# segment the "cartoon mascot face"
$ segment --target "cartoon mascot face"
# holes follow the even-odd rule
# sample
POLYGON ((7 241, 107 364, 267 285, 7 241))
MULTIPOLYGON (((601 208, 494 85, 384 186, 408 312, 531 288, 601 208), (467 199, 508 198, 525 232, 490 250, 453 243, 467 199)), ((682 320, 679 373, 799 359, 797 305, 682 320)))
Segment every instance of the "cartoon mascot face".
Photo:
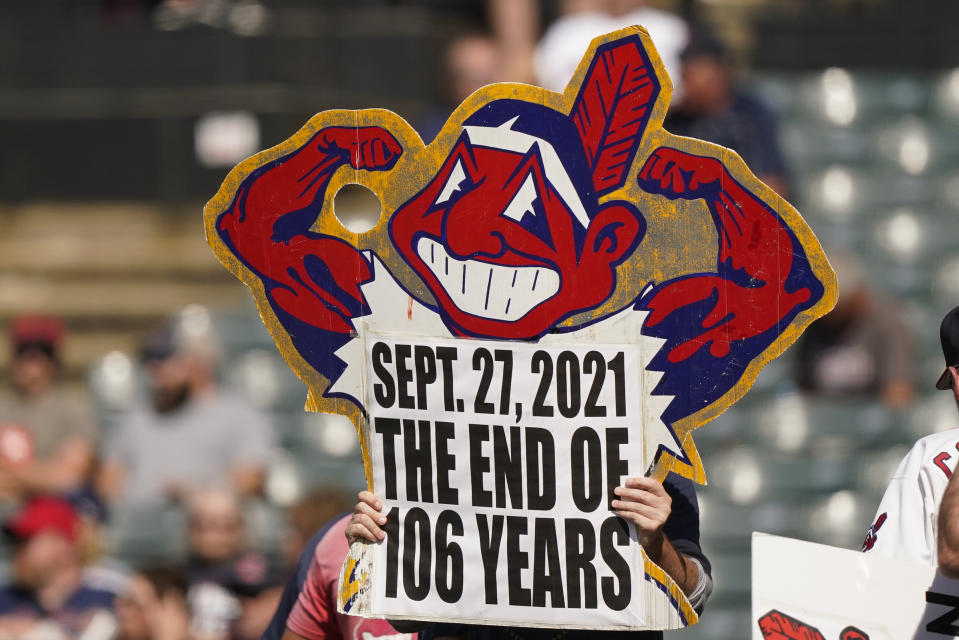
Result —
POLYGON ((585 159, 585 152, 571 119, 553 109, 516 100, 503 99, 489 103, 464 121, 463 132, 439 172, 423 190, 398 209, 389 223, 393 243, 435 296, 441 313, 454 330, 468 335, 504 338, 536 338, 570 315, 595 306, 608 298, 616 284, 615 266, 634 250, 645 229, 645 221, 636 207, 622 200, 599 204, 585 159))

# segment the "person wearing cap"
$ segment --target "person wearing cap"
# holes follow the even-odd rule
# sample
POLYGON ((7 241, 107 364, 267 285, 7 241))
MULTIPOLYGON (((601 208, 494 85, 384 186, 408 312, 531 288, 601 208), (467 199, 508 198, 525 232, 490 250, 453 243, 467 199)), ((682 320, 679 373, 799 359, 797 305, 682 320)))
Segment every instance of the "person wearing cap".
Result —
POLYGON ((269 455, 275 446, 275 435, 269 419, 238 394, 222 390, 216 381, 218 350, 212 332, 193 333, 183 323, 170 322, 147 337, 142 354, 150 389, 151 405, 135 407, 118 425, 107 441, 98 486, 108 501, 134 507, 151 508, 185 498, 194 489, 227 481, 242 497, 261 494, 269 455))
POLYGON ((185 578, 178 569, 162 566, 141 568, 131 577, 124 592, 116 598, 116 633, 111 640, 185 640, 190 637, 189 618, 186 595, 187 586, 185 578))
POLYGON ((796 343, 795 381, 804 393, 825 398, 842 398, 877 399, 889 410, 902 410, 909 406, 914 396, 913 371, 913 339, 903 319, 900 305, 885 297, 868 281, 865 267, 857 256, 841 249, 829 248, 827 252, 839 283, 838 299, 833 310, 810 325, 796 343))
POLYGON ((318 531, 302 551, 294 574, 290 579, 269 625, 262 636, 262 640, 340 640, 361 638, 365 640, 416 640, 416 633, 400 633, 388 620, 348 615, 337 610, 337 588, 341 567, 348 554, 347 527, 352 521, 352 514, 338 515, 318 531))
POLYGON ((188 596, 191 602, 191 625, 194 630, 212 638, 227 635, 235 640, 260 637, 267 625, 277 604, 286 574, 265 552, 250 547, 247 542, 244 512, 238 496, 232 491, 223 487, 207 487, 191 493, 187 503, 188 527, 188 558, 183 572, 189 587, 188 596))
POLYGON ((13 547, 10 583, 0 586, 0 637, 14 637, 31 632, 43 637, 75 637, 95 621, 102 623, 101 617, 110 617, 114 602, 114 594, 87 586, 83 580, 83 569, 78 542, 80 525, 77 513, 69 503, 58 497, 41 496, 32 498, 5 522, 3 531, 13 547))
MULTIPOLYGON (((880 503, 873 523, 867 532, 862 551, 934 566, 940 565, 945 575, 959 577, 959 492, 952 481, 959 457, 959 427, 927 436, 917 441, 896 470, 880 503)), ((947 313, 941 324, 940 335, 946 366, 935 385, 938 390, 951 392, 959 404, 959 306, 947 313)))
POLYGON ((729 51, 713 34, 702 31, 695 34, 680 54, 682 95, 674 97, 674 103, 662 126, 673 134, 706 140, 736 151, 759 178, 777 192, 785 196, 787 192, 786 166, 777 138, 777 124, 774 114, 762 101, 740 90, 735 84, 729 51))
POLYGON ((60 370, 60 355, 65 334, 64 325, 56 318, 40 316, 20 316, 8 328, 12 352, 11 368, 12 389, 0 391, 0 494, 10 499, 19 499, 27 495, 46 492, 63 493, 80 487, 88 480, 94 464, 98 429, 85 395, 64 389, 56 383, 60 370))
MULTIPOLYGON (((959 481, 954 479, 958 474, 952 473, 941 500, 937 524, 938 528, 937 551, 939 569, 943 575, 955 579, 959 578, 959 481)), ((959 409, 959 306, 951 311, 942 324, 940 334, 946 364, 946 368, 937 382, 937 388, 941 390, 952 390, 959 409)), ((955 451, 952 456, 959 457, 959 451, 955 451)))

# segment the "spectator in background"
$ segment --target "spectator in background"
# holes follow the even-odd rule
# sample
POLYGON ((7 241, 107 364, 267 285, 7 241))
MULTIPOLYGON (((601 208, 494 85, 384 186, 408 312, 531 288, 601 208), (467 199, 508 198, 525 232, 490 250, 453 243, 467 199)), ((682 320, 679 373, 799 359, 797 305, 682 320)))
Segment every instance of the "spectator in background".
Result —
POLYGON ((536 78, 533 69, 533 54, 539 30, 540 14, 540 2, 536 0, 486 0, 491 30, 495 37, 503 60, 502 81, 530 83, 536 78))
POLYGON ((235 494, 228 490, 214 487, 201 489, 189 496, 187 504, 188 520, 188 563, 186 569, 187 582, 191 585, 205 581, 223 583, 232 566, 232 562, 244 548, 246 537, 242 508, 235 494))
POLYGON ((107 511, 105 506, 92 489, 88 489, 72 492, 65 497, 76 513, 78 518, 77 545, 84 568, 84 583, 91 587, 118 595, 123 594, 127 589, 130 576, 130 568, 121 561, 106 554, 104 550, 109 536, 105 528, 107 521, 107 511))
POLYGON ((753 173, 780 195, 786 196, 788 187, 785 164, 777 139, 777 125, 774 115, 761 101, 738 90, 734 81, 728 53, 723 44, 713 37, 703 33, 694 38, 681 54, 681 72, 683 91, 681 98, 673 100, 673 105, 664 122, 664 128, 674 134, 706 140, 734 150, 740 155, 753 173))
POLYGON ((481 87, 505 80, 503 61, 500 48, 492 37, 479 33, 471 33, 452 39, 444 54, 442 95, 446 98, 444 104, 427 112, 419 121, 419 130, 425 143, 429 144, 439 132, 455 108, 481 87))
MULTIPOLYGON (((938 566, 944 575, 951 578, 959 578, 959 495, 955 481, 959 446, 959 427, 924 436, 918 440, 902 460, 887 487, 862 546, 862 551, 930 566, 938 566)), ((940 336, 945 368, 935 385, 938 390, 950 392, 959 408, 959 307, 954 307, 943 319, 940 326, 940 336)))
POLYGON ((12 499, 19 499, 34 493, 61 493, 80 487, 88 481, 94 462, 98 429, 84 395, 68 391, 56 383, 61 365, 60 355, 65 334, 63 323, 53 317, 23 316, 16 319, 9 328, 12 351, 11 367, 12 390, 0 392, 0 495, 12 499))
POLYGON ((637 25, 645 27, 651 37, 673 85, 673 100, 678 100, 683 91, 679 68, 679 54, 689 42, 689 30, 685 21, 676 15, 649 7, 644 0, 560 0, 561 16, 546 30, 535 50, 533 62, 539 84, 548 89, 559 92, 564 90, 593 38, 628 26, 637 25))
POLYGON ((302 552, 311 542, 317 531, 341 515, 349 512, 353 508, 349 495, 341 491, 329 489, 318 489, 311 492, 288 508, 286 516, 288 530, 283 537, 282 550, 285 565, 290 568, 297 566, 302 552))
POLYGON ((833 311, 810 325, 800 340, 797 349, 797 381, 801 389, 810 393, 828 396, 878 397, 889 409, 902 409, 911 402, 914 392, 912 381, 911 340, 896 305, 880 297, 867 283, 861 264, 854 257, 838 252, 830 252, 832 264, 837 274, 839 289, 837 304, 833 311))
POLYGON ((185 575, 190 586, 189 597, 193 608, 191 625, 195 632, 209 638, 258 638, 266 627, 276 607, 285 575, 263 552, 246 547, 246 531, 241 504, 235 493, 223 488, 205 488, 194 493, 188 500, 188 541, 189 555, 185 575))
POLYGON ((125 593, 116 599, 116 610, 117 630, 113 640, 187 640, 189 636, 189 615, 186 602, 186 581, 180 571, 166 567, 145 568, 133 574, 125 593))
POLYGON ((340 570, 349 550, 349 544, 346 537, 347 526, 351 521, 351 513, 335 518, 317 533, 301 554, 295 575, 291 577, 271 622, 263 636, 263 640, 337 639, 392 640, 414 640, 416 634, 399 634, 387 620, 347 615, 337 611, 337 588, 340 570))
POLYGON ((5 523, 3 531, 14 546, 10 583, 0 588, 0 637, 7 638, 33 633, 45 638, 75 637, 91 624, 99 624, 103 616, 112 617, 114 594, 84 585, 83 568, 78 542, 79 524, 77 513, 65 500, 53 497, 34 497, 5 523))
POLYGON ((182 498, 193 488, 212 485, 226 479, 243 497, 261 494, 268 457, 275 444, 275 437, 268 419, 240 396, 220 390, 216 382, 217 349, 210 331, 192 333, 182 322, 167 325, 149 337, 142 352, 149 380, 153 406, 138 408, 123 420, 107 443, 100 483, 101 492, 109 499, 130 505, 157 506, 168 500, 182 498))

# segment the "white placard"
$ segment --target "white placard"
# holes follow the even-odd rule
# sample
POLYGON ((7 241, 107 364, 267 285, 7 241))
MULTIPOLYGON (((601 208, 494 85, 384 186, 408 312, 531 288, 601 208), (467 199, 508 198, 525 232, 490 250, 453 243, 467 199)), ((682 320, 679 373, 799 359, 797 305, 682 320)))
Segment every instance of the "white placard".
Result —
POLYGON ((959 636, 959 581, 946 579, 932 567, 870 554, 754 532, 752 542, 752 639, 757 640, 943 640, 959 636))
POLYGON ((359 613, 390 618, 426 618, 537 626, 573 626, 591 628, 646 628, 652 618, 682 626, 680 606, 665 593, 668 589, 646 573, 644 556, 633 528, 610 511, 613 489, 630 476, 643 476, 652 465, 656 447, 646 447, 642 425, 650 390, 645 389, 640 346, 628 344, 528 343, 398 336, 369 332, 364 335, 367 369, 364 385, 374 489, 385 502, 387 540, 364 551, 361 563, 370 576, 359 613), (663 608, 674 612, 664 618, 663 608))

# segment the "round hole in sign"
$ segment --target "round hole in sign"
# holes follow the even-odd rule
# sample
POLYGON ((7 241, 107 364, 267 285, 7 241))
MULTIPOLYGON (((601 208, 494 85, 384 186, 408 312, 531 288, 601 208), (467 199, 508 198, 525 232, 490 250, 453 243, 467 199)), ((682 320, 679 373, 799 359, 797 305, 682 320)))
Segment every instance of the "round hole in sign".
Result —
POLYGON ((354 184, 346 184, 338 190, 333 199, 333 211, 335 216, 346 229, 353 233, 363 233, 372 229, 379 221, 382 209, 382 204, 378 196, 365 186, 354 184))

